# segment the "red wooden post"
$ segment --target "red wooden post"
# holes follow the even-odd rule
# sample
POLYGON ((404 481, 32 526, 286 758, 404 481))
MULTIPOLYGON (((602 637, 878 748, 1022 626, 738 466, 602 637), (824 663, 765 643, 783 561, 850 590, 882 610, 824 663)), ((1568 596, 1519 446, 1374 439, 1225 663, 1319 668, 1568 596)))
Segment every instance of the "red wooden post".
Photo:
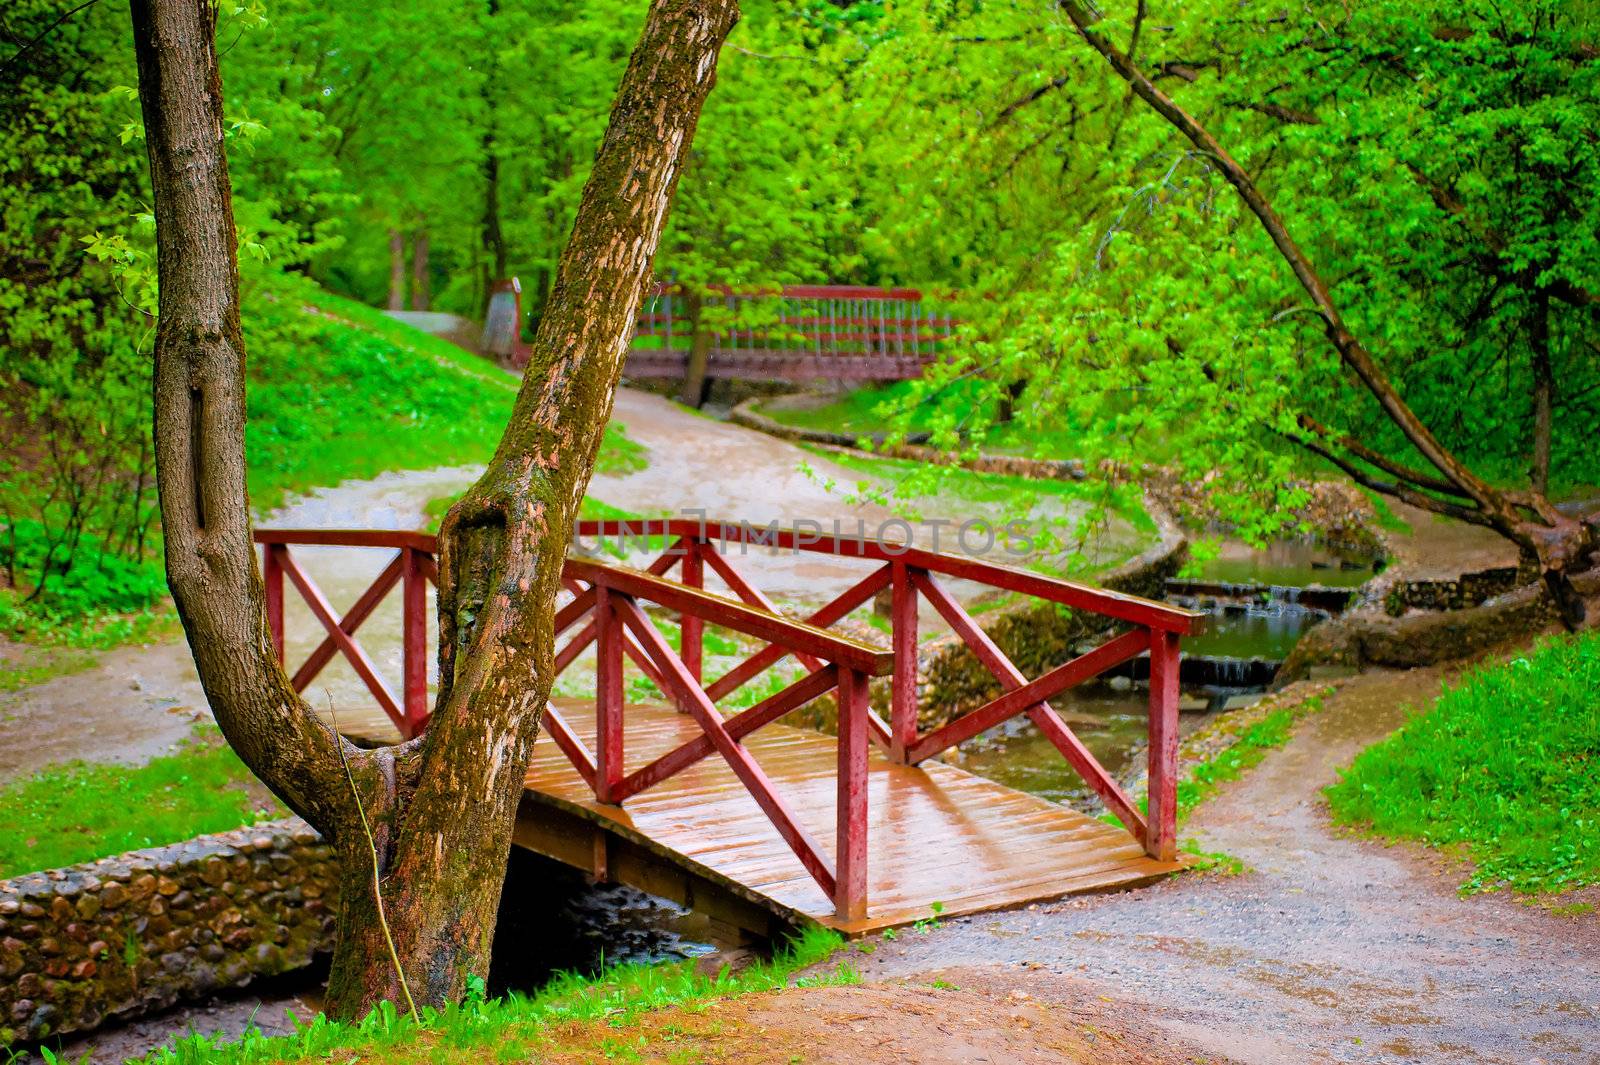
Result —
POLYGON ((868 677, 859 670, 845 669, 840 672, 839 699, 835 889, 836 916, 841 920, 860 920, 866 917, 868 885, 868 755, 869 741, 867 721, 868 701, 868 677))
POLYGON ((916 742, 918 732, 918 596, 907 567, 903 562, 896 561, 892 564, 892 648, 894 656, 891 697, 891 756, 896 762, 907 763, 907 750, 916 742))
POLYGON ((427 657, 427 631, 428 627, 427 582, 417 550, 403 546, 402 554, 403 685, 403 709, 407 738, 420 734, 428 719, 427 657))
POLYGON ((1176 853, 1176 806, 1180 640, 1176 633, 1155 630, 1151 633, 1150 664, 1148 782, 1148 808, 1144 846, 1149 856, 1164 861, 1174 860, 1176 853))
MULTIPOLYGON (((686 611, 681 614, 681 657, 690 674, 698 684, 703 681, 703 619, 686 611)), ((698 589, 704 589, 704 562, 700 551, 709 549, 698 540, 685 537, 681 543, 685 554, 681 562, 682 584, 698 589)))
POLYGON ((263 575, 265 607, 271 640, 280 664, 285 663, 284 614, 284 571, 281 557, 288 549, 282 544, 269 543, 264 546, 264 560, 263 575))
POLYGON ((618 594, 601 585, 597 585, 594 611, 597 626, 596 729, 596 797, 600 802, 613 804, 615 788, 623 779, 623 638, 622 623, 614 608, 612 597, 618 594))

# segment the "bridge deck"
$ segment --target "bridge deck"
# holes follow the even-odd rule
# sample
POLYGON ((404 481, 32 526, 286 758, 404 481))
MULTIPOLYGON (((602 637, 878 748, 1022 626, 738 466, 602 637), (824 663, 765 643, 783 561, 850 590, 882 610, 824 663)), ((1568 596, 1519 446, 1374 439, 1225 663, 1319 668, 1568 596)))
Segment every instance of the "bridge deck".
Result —
MULTIPOLYGON (((866 919, 845 923, 732 771, 715 755, 618 806, 601 804, 549 737, 542 732, 535 746, 516 842, 545 855, 701 909, 720 910, 726 920, 751 928, 752 907, 788 924, 818 923, 855 937, 929 918, 938 902, 945 917, 1003 909, 1036 901, 1149 883, 1186 865, 1152 860, 1128 833, 1091 817, 934 760, 913 768, 890 762, 874 746, 869 761, 869 893, 866 919), (744 911, 728 916, 728 902, 744 911), (603 847, 613 851, 608 871, 603 847)), ((744 741, 802 823, 832 857, 837 763, 834 737, 774 723, 744 741)), ((630 770, 701 734, 692 718, 662 706, 629 704, 626 761, 630 770)), ((380 712, 340 713, 340 727, 358 741, 394 743, 399 736, 380 712)), ((586 700, 556 699, 571 726, 592 750, 594 713, 586 700)))
MULTIPOLYGON (((541 735, 528 776, 523 818, 538 818, 542 809, 577 816, 791 922, 814 921, 856 936, 930 917, 934 902, 949 916, 999 909, 1047 898, 1146 883, 1182 866, 1152 860, 1126 831, 937 761, 913 768, 892 763, 874 750, 869 769, 869 890, 867 919, 846 924, 835 919, 834 908, 726 764, 715 756, 616 807, 599 803, 553 742, 541 735)), ((773 724, 748 737, 746 744, 803 823, 831 854, 835 813, 836 749, 833 737, 773 724)), ((627 764, 639 765, 700 733, 692 719, 667 708, 629 704, 627 764)))

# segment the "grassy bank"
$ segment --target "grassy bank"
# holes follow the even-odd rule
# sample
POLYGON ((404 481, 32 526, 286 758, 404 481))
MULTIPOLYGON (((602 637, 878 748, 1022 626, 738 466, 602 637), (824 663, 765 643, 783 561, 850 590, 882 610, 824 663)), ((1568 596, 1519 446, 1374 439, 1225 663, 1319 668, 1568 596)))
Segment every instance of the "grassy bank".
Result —
POLYGON ((1336 819, 1388 838, 1417 840, 1458 853, 1476 865, 1462 889, 1467 892, 1508 887, 1520 892, 1549 892, 1600 883, 1600 632, 1550 638, 1518 659, 1477 669, 1446 689, 1433 705, 1385 740, 1364 751, 1327 794, 1336 819))
MULTIPOLYGON (((767 402, 758 407, 759 413, 778 422, 798 428, 864 436, 901 429, 910 434, 969 426, 980 421, 987 425, 995 416, 995 399, 976 383, 957 382, 941 393, 939 403, 919 402, 920 381, 898 381, 857 388, 814 402, 767 402)), ((1012 423, 989 426, 982 444, 985 451, 1043 458, 1077 458, 1081 449, 1078 434, 1067 428, 1054 433, 1012 423)))
MULTIPOLYGON (((1044 572, 1074 576, 1115 564, 1151 545, 1157 534, 1156 524, 1145 510, 1138 485, 1020 477, 800 445, 817 456, 861 476, 854 484, 829 485, 844 496, 886 504, 915 522, 924 508, 935 513, 963 513, 973 518, 963 544, 982 547, 991 528, 995 539, 989 550, 999 561, 1025 564, 1044 572)), ((954 550, 961 531, 949 521, 942 530, 940 548, 954 550)))
POLYGON ((260 787, 213 727, 207 726, 180 752, 137 766, 75 763, 56 767, 0 789, 0 808, 8 812, 0 827, 0 877, 65 866, 137 848, 161 846, 286 815, 284 810, 260 787))
POLYGON ((860 978, 845 964, 823 974, 794 980, 796 972, 826 962, 843 943, 835 933, 812 929, 768 963, 754 966, 736 975, 702 976, 690 962, 616 967, 595 978, 565 974, 533 996, 516 995, 487 1001, 478 995, 444 1011, 423 1010, 421 1017, 402 1016, 387 1004, 357 1023, 331 1022, 320 1016, 294 1036, 274 1038, 256 1035, 226 1044, 201 1035, 190 1036, 145 1058, 146 1065, 246 1065, 336 1060, 391 1065, 427 1060, 435 1065, 476 1065, 481 1062, 538 1062, 556 1054, 569 1061, 639 1060, 639 1048, 628 1030, 645 1012, 670 1007, 697 1009, 721 999, 787 987, 853 984, 860 978))

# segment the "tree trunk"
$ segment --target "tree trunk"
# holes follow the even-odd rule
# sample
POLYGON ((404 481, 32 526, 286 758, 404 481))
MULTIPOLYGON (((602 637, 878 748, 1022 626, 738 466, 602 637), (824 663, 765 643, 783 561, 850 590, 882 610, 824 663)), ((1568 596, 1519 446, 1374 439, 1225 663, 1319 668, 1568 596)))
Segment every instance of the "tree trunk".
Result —
POLYGON ((391 311, 400 311, 405 309, 406 283, 405 244, 403 235, 399 229, 391 229, 389 237, 390 261, 390 273, 387 309, 391 311))
POLYGON ((169 580, 213 712, 227 737, 256 775, 335 844, 343 884, 327 1008, 337 1016, 355 1017, 383 998, 441 1005, 461 997, 468 974, 485 974, 521 784, 553 676, 553 612, 569 530, 588 480, 682 160, 713 80, 718 49, 739 15, 736 0, 656 0, 622 82, 535 344, 533 359, 497 454, 481 480, 448 515, 440 539, 441 691, 428 733, 397 747, 362 752, 336 736, 293 691, 269 640, 248 516, 244 457, 245 385, 235 245, 212 7, 201 0, 131 0, 157 225, 160 313, 155 349, 155 436, 169 580))
POLYGON ((690 326, 690 345, 687 357, 685 376, 680 389, 680 402, 697 409, 701 408, 707 399, 709 387, 708 368, 712 336, 702 325, 703 296, 697 291, 686 291, 683 296, 690 326))
POLYGON ((417 230, 412 239, 411 308, 416 311, 429 311, 431 304, 431 288, 429 268, 429 238, 426 230, 417 230))

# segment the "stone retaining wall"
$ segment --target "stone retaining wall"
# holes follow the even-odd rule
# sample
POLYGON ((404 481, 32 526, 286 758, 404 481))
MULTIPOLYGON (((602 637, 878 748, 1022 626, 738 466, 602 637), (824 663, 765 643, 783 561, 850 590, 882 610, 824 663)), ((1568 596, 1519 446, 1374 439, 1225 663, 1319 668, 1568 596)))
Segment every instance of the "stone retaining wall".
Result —
MULTIPOLYGON (((1356 612, 1318 626, 1302 637, 1280 671, 1274 685, 1281 686, 1309 675, 1313 666, 1334 665, 1358 669, 1374 666, 1407 668, 1469 657, 1492 649, 1512 639, 1540 631, 1557 621, 1557 610, 1544 585, 1536 582, 1475 606, 1439 612, 1413 612, 1397 618, 1373 611, 1356 612)), ((1573 576, 1576 589, 1594 604, 1600 596, 1600 569, 1573 576)))
POLYGON ((128 1018, 188 999, 304 966, 331 948, 337 873, 331 849, 304 821, 287 820, 0 881, 0 1046, 95 1028, 110 1018, 128 1018))
POLYGON ((1518 566, 1499 567, 1464 573, 1452 579, 1401 580, 1391 587, 1384 599, 1385 611, 1392 616, 1399 616, 1411 609, 1440 611, 1457 610, 1479 606, 1492 599, 1509 593, 1538 579, 1539 575, 1536 560, 1529 560, 1518 566))

